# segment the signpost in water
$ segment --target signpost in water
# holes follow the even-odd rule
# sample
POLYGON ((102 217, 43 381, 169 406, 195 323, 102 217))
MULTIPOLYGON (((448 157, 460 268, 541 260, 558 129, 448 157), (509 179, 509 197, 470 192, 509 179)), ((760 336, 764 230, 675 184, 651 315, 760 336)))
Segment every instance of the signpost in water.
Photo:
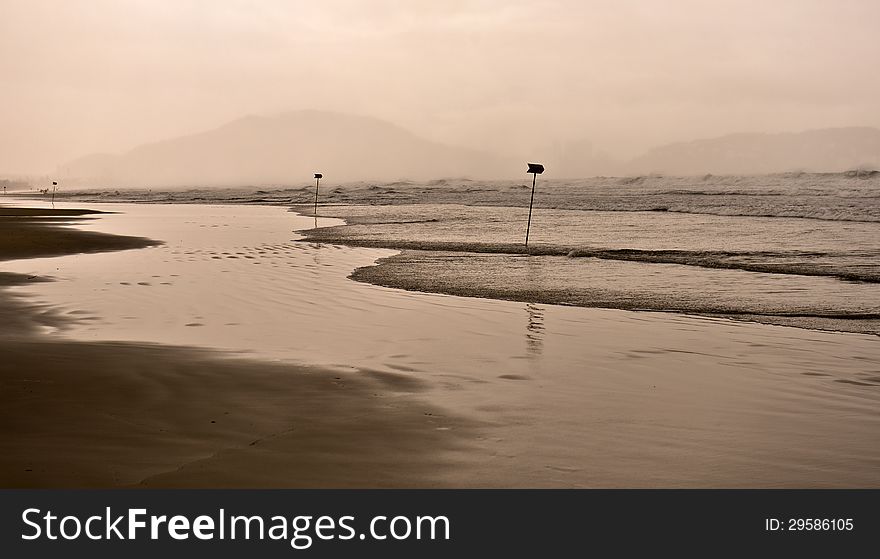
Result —
POLYGON ((544 167, 542 164, 528 163, 528 168, 527 173, 533 174, 533 182, 530 201, 527 229, 525 240, 525 246, 528 247, 528 244, 532 211, 536 182, 537 174, 542 174, 544 171, 544 167))
POLYGON ((52 194, 52 205, 54 209, 55 192, 56 194, 57 184, 58 184, 57 181, 53 181, 52 183, 53 187, 52 194))
POLYGON ((318 193, 318 188, 320 179, 324 177, 321 173, 316 173, 315 172, 314 177, 316 181, 315 199, 314 210, 314 215, 317 216, 318 193))

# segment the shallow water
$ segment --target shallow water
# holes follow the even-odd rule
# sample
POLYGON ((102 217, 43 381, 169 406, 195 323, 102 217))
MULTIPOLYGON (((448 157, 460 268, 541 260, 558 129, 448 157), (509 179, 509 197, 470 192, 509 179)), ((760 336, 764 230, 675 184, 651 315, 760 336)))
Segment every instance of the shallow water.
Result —
MULTIPOLYGON (((424 268, 416 283, 429 276, 446 278, 433 291, 595 307, 696 313, 821 329, 880 334, 880 173, 792 173, 762 176, 648 177, 598 177, 574 181, 539 177, 528 252, 539 257, 524 277, 518 256, 523 253, 530 185, 528 181, 476 181, 453 179, 424 182, 321 184, 322 213, 344 216, 351 225, 309 233, 316 240, 363 246, 431 251, 405 263, 409 269, 424 268), (523 285, 537 281, 548 296, 533 296, 522 288, 516 293, 495 284, 523 285), (480 285, 471 280, 481 275, 487 280, 480 285)), ((142 201, 258 203, 283 204, 312 201, 313 185, 290 188, 191 189, 171 192, 147 191, 96 191, 72 195, 85 200, 128 199, 142 201)), ((393 278, 402 265, 380 278, 381 285, 414 288, 393 278)))
MULTIPOLYGON (((677 315, 563 307, 409 292, 355 282, 346 278, 353 271, 395 251, 303 242, 294 230, 315 226, 314 220, 273 207, 247 206, 88 204, 96 208, 124 212, 83 221, 79 228, 157 238, 167 244, 142 250, 4 262, 5 271, 52 276, 58 281, 13 289, 31 300, 48 303, 71 318, 69 327, 49 335, 85 340, 120 340, 204 346, 243 355, 333 366, 373 374, 398 375, 424 386, 422 397, 454 413, 478 420, 482 435, 456 457, 458 468, 436 473, 438 482, 462 486, 880 486, 880 341, 874 336, 822 332, 677 315)), ((338 223, 319 218, 318 226, 338 223)))
POLYGON ((308 237, 320 241, 426 251, 363 277, 383 285, 419 289, 417 284, 432 285, 427 291, 608 308, 656 310, 739 317, 771 323, 876 334, 880 328, 880 224, 698 215, 539 209, 534 212, 528 253, 534 256, 524 260, 525 246, 511 237, 524 231, 525 210, 518 208, 420 204, 397 206, 338 206, 323 211, 350 219, 353 224, 308 231, 308 237))

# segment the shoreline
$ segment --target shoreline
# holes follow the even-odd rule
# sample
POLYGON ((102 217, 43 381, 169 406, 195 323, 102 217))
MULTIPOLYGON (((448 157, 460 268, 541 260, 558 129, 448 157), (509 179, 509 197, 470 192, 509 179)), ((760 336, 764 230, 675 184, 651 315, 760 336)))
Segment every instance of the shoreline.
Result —
POLYGON ((2 338, 10 369, 1 375, 5 433, 20 433, 3 441, 0 477, 31 486, 247 487, 874 487, 879 456, 874 441, 880 366, 875 339, 693 317, 452 297, 388 289, 346 279, 355 270, 393 252, 293 241, 291 233, 313 222, 278 208, 138 205, 102 205, 122 213, 82 227, 87 230, 153 236, 170 242, 147 250, 20 261, 6 271, 60 278, 51 284, 2 290, 25 307, 44 343, 2 338), (59 339, 49 333, 55 318, 70 326, 59 339), (24 463, 35 456, 43 465, 24 463))
POLYGON ((402 250, 400 254, 379 259, 376 264, 355 269, 349 277, 353 280, 373 285, 415 292, 441 294, 455 296, 589 309, 600 309, 639 313, 657 313, 688 317, 720 319, 764 325, 843 334, 875 336, 880 337, 880 331, 861 331, 847 328, 845 321, 862 319, 879 320, 880 315, 870 315, 866 317, 845 317, 822 315, 763 315, 746 312, 702 312, 695 310, 641 307, 637 306, 605 306, 590 300, 578 300, 578 294, 565 291, 555 292, 508 289, 494 289, 466 282, 471 278, 458 277, 447 279, 437 273, 438 266, 432 266, 421 269, 417 265, 425 262, 421 255, 426 251, 402 250), (804 324, 811 321, 814 325, 804 324))
MULTIPOLYGON (((625 297, 618 293, 593 290, 570 284, 528 287, 534 281, 527 278, 493 284, 486 279, 494 274, 485 272, 502 259, 537 257, 556 259, 568 265, 589 254, 565 255, 565 251, 539 246, 526 248, 516 244, 494 244, 482 247, 466 242, 404 241, 396 239, 365 238, 367 233, 346 233, 345 228, 355 226, 367 228, 371 225, 384 225, 384 221, 365 219, 361 216, 354 220, 343 211, 330 212, 330 216, 345 221, 344 225, 301 230, 302 242, 320 242, 354 247, 396 250, 397 254, 381 258, 371 265, 357 268, 348 276, 353 280, 373 285, 415 292, 528 303, 637 312, 652 312, 683 316, 703 317, 827 332, 880 336, 880 313, 802 312, 786 312, 762 313, 732 305, 727 307, 713 304, 704 308, 687 300, 658 300, 649 296, 637 297, 630 294, 625 297)), ((632 263, 638 265, 686 265, 679 262, 633 260, 625 255, 606 260, 599 251, 595 259, 608 266, 632 263)), ((791 275, 834 281, 843 280, 816 272, 791 275)), ((306 206, 292 206, 290 210, 305 217, 311 217, 306 206)), ((695 268, 723 272, 726 268, 695 264, 695 268)), ((735 267, 729 271, 767 273, 763 270, 735 267)), ((341 210, 346 206, 333 205, 334 209, 341 210)))
POLYGON ((60 209, 12 207, 0 205, 0 261, 124 250, 157 246, 162 242, 142 237, 115 235, 81 230, 68 226, 107 212, 79 209, 60 209))
MULTIPOLYGON (((44 326, 60 327, 72 318, 54 313, 52 306, 33 304, 5 288, 23 283, 52 280, 4 272, 0 277, 0 350, 5 358, 0 368, 0 477, 1 487, 287 487, 430 487, 443 485, 444 456, 463 446, 470 424, 418 399, 420 387, 401 375, 370 375, 226 356, 214 350, 148 343, 88 342, 58 339, 41 332, 44 326), (436 430, 438 416, 453 429, 436 430)), ((55 217, 65 212, 33 209, 0 218, 0 223, 13 238, 30 237, 32 242, 16 249, 9 241, 0 246, 0 260, 75 254, 155 246, 155 240, 82 231, 40 218, 55 217)))

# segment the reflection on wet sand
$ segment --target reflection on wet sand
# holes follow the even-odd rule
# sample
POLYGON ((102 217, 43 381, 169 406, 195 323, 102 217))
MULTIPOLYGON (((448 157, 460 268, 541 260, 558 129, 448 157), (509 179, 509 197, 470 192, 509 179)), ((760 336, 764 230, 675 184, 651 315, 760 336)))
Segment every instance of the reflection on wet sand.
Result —
POLYGON ((544 322, 544 313, 542 308, 532 303, 527 303, 526 308, 528 315, 526 338, 527 351, 530 356, 535 357, 540 356, 543 350, 544 322))

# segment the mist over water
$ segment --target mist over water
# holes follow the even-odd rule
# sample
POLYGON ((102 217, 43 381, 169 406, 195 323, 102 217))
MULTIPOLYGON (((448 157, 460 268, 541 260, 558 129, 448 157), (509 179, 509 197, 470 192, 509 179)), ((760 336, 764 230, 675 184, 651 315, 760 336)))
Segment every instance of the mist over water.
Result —
MULTIPOLYGON (((621 177, 597 177, 578 179, 556 179, 546 175, 541 177, 535 201, 536 207, 554 209, 674 212, 734 216, 811 218, 819 220, 880 222, 880 172, 852 171, 843 173, 788 173, 765 175, 720 176, 708 175, 684 177, 652 175, 621 177)), ((455 203, 491 206, 528 206, 531 181, 525 174, 521 180, 474 180, 463 178, 451 178, 422 181, 337 181, 328 170, 321 187, 321 204, 392 205, 426 203, 455 203)), ((303 203, 313 200, 315 183, 305 182, 293 186, 273 187, 203 188, 196 184, 171 190, 158 188, 124 189, 98 182, 86 189, 71 187, 58 195, 88 201, 109 201, 120 200, 179 203, 242 203, 277 205, 303 203)))

